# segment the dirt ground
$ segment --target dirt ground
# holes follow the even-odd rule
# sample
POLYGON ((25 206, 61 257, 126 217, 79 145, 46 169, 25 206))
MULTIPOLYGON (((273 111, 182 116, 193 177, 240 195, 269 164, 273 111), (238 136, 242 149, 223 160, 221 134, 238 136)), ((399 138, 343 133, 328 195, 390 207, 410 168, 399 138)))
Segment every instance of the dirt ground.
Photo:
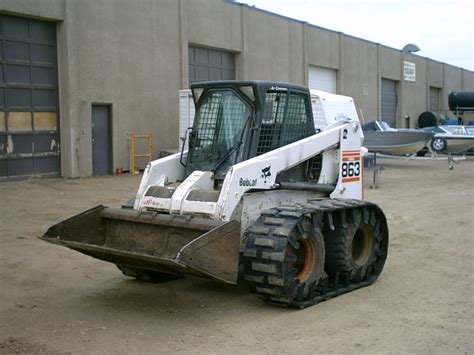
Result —
MULTIPOLYGON (((153 353, 248 353, 263 354, 296 353, 461 353, 474 353, 474 161, 472 157, 449 172, 446 161, 427 161, 379 160, 387 169, 381 174, 379 189, 365 189, 366 198, 381 205, 388 218, 390 231, 389 257, 384 272, 374 285, 300 311, 269 306, 247 292, 245 285, 229 286, 201 280, 182 279, 164 284, 143 283, 126 278, 112 265, 36 239, 52 224, 97 204, 117 206, 132 197, 139 183, 139 176, 125 176, 68 180, 54 179, 4 183, 0 185, 0 353, 32 353, 43 354, 86 353, 140 354, 153 353)), ((366 186, 370 177, 366 174, 366 186)))

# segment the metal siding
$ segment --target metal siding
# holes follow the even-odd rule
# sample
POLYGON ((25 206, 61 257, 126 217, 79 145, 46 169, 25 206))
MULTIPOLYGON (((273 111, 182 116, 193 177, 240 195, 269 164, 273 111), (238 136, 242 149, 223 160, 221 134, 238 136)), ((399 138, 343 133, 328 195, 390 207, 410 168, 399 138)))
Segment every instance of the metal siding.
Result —
MULTIPOLYGON (((6 129, 0 135, 0 178, 26 177, 36 174, 48 174, 59 175, 60 171, 58 85, 56 33, 56 24, 52 22, 42 21, 7 15, 0 15, 0 109, 5 117, 6 129), (44 112, 50 118, 46 126, 36 127, 33 118, 34 112, 44 112), (28 113, 30 118, 25 118, 28 113)), ((42 121, 36 120, 40 126, 42 121)))
POLYGON ((15 148, 15 154, 26 154, 31 153, 33 145, 33 136, 30 134, 17 134, 11 136, 11 140, 15 148))
POLYGON ((22 18, 10 16, 3 16, 3 34, 5 38, 9 38, 23 40, 28 41, 28 20, 22 18))
POLYGON ((4 59, 6 60, 19 61, 28 62, 29 60, 29 47, 28 43, 15 42, 7 40, 4 41, 5 51, 4 49, 5 54, 4 59))
POLYGON ((42 152, 46 153, 50 152, 52 148, 56 145, 59 140, 59 135, 56 133, 53 134, 49 133, 45 133, 41 134, 36 134, 34 138, 34 144, 36 153, 37 152, 42 152))
POLYGON ((60 167, 60 160, 53 156, 51 157, 46 156, 44 157, 36 157, 34 161, 34 168, 35 172, 41 174, 48 173, 52 171, 59 171, 60 167))
POLYGON ((32 97, 33 99, 33 106, 36 108, 41 108, 46 109, 53 110, 56 108, 58 95, 56 90, 46 89, 35 89, 34 88, 32 97))
POLYGON ((13 177, 29 175, 33 170, 34 166, 32 158, 11 158, 6 161, 8 177, 13 177))
POLYGON ((231 80, 235 79, 235 56, 233 53, 214 49, 210 49, 199 47, 189 46, 188 58, 189 62, 189 83, 191 84, 198 81, 219 80, 231 80))
POLYGON ((13 109, 18 108, 22 108, 26 109, 31 108, 31 90, 29 89, 20 88, 6 87, 5 101, 7 108, 13 109))
POLYGON ((31 80, 33 84, 42 85, 47 85, 54 86, 57 82, 57 72, 55 68, 36 67, 32 67, 31 76, 31 80))
POLYGON ((41 64, 48 64, 55 65, 57 60, 56 54, 56 50, 55 46, 47 45, 35 44, 31 44, 31 61, 36 64, 36 63, 41 64))
POLYGON ((30 68, 26 66, 18 65, 11 65, 7 64, 4 66, 5 70, 5 75, 6 83, 9 84, 26 84, 26 85, 30 84, 30 68))
POLYGON ((397 85, 396 81, 386 79, 382 79, 381 94, 381 120, 387 122, 391 127, 396 127, 397 100, 397 85))

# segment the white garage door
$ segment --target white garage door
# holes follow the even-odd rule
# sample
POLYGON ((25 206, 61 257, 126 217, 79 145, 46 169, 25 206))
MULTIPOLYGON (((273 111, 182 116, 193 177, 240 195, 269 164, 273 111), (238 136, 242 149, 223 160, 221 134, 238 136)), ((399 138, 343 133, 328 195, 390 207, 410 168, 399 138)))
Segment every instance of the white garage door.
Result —
POLYGON ((308 85, 310 89, 317 90, 325 91, 327 92, 336 94, 336 70, 333 69, 314 66, 309 66, 309 76, 308 85))

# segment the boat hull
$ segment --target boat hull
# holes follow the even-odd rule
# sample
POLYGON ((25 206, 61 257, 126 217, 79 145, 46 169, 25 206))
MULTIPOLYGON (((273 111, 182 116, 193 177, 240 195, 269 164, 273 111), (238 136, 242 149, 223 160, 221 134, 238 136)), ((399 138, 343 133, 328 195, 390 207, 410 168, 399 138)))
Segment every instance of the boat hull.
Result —
POLYGON ((369 151, 395 155, 401 155, 412 154, 417 152, 427 145, 433 135, 432 133, 423 132, 412 130, 407 130, 405 131, 400 130, 396 131, 364 131, 364 142, 363 144, 369 151))
POLYGON ((447 145, 446 152, 455 153, 465 152, 469 150, 470 148, 474 147, 474 136, 472 137, 466 136, 468 137, 458 137, 460 136, 455 137, 443 136, 446 140, 447 141, 447 145))

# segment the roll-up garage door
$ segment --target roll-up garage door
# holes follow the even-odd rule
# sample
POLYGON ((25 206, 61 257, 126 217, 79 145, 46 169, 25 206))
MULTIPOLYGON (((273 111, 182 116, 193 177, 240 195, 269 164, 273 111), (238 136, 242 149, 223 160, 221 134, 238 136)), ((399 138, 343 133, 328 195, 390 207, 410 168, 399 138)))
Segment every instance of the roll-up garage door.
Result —
POLYGON ((218 80, 235 80, 235 56, 233 53, 219 50, 192 46, 189 46, 189 50, 188 54, 189 60, 189 82, 190 84, 201 81, 218 80))
POLYGON ((57 51, 56 46, 56 24, 52 22, 41 21, 6 15, 0 15, 0 180, 5 179, 27 177, 34 175, 59 175, 60 169, 58 109, 57 51))
POLYGON ((333 69, 313 66, 309 66, 308 87, 314 90, 319 90, 335 94, 337 93, 337 89, 336 84, 337 72, 333 69))
POLYGON ((381 119, 387 122, 392 127, 396 128, 397 99, 397 90, 396 92, 397 85, 396 81, 384 79, 382 79, 381 94, 381 119))

